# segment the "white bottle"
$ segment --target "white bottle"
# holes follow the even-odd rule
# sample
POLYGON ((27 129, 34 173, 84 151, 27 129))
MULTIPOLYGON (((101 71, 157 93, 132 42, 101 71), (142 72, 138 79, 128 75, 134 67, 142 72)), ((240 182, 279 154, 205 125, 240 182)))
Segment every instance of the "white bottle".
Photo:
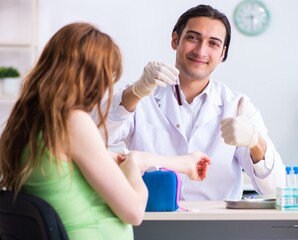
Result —
POLYGON ((293 187, 293 180, 292 167, 288 166, 287 166, 285 170, 286 170, 286 187, 288 188, 293 187))
POLYGON ((292 167, 288 166, 287 166, 285 170, 286 170, 286 187, 283 194, 284 202, 285 206, 285 209, 292 209, 294 204, 295 204, 295 200, 293 194, 293 180, 292 167))

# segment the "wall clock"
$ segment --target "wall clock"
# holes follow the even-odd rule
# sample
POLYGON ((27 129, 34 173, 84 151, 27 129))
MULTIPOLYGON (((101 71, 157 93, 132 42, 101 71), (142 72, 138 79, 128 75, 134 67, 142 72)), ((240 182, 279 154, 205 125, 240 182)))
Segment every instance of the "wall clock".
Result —
POLYGON ((237 29, 242 33, 249 36, 254 36, 259 35, 265 32, 267 29, 270 23, 271 17, 269 9, 266 6, 262 1, 258 0, 245 0, 241 2, 240 2, 235 9, 233 18, 237 29))

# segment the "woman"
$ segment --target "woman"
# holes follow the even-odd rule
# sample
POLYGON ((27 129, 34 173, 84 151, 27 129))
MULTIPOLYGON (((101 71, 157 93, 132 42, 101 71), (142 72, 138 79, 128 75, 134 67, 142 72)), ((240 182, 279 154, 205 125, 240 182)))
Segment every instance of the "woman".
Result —
POLYGON ((36 65, 25 79, 20 95, 12 111, 0 140, 0 189, 5 187, 7 190, 35 195, 49 202, 56 210, 60 216, 70 239, 133 239, 133 233, 131 225, 137 225, 141 223, 146 205, 148 194, 147 189, 142 179, 142 173, 151 165, 162 164, 167 167, 189 175, 193 180, 201 180, 205 178, 207 167, 211 160, 205 155, 199 152, 195 152, 185 156, 171 157, 156 156, 148 153, 132 152, 126 155, 109 153, 105 142, 98 131, 98 127, 103 128, 107 140, 107 134, 105 122, 111 100, 113 85, 120 77, 122 69, 121 60, 121 54, 118 47, 109 36, 88 23, 74 23, 61 28, 49 41, 45 47, 36 65), (96 109, 101 120, 97 126, 88 113, 96 109), (101 103, 107 91, 108 104, 105 109, 101 109, 101 103))

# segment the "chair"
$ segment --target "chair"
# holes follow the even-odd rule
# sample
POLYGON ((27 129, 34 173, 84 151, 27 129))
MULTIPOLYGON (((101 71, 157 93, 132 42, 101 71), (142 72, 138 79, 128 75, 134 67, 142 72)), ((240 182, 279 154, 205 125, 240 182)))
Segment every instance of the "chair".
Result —
POLYGON ((1 190, 0 193, 0 240, 67 240, 68 238, 63 225, 57 213, 51 205, 38 197, 25 194, 19 193, 15 200, 15 196, 13 192, 1 190))

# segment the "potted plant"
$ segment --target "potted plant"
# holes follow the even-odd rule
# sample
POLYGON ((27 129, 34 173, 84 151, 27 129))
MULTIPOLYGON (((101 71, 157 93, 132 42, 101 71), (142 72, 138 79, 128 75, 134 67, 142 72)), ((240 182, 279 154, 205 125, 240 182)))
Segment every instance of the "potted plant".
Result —
POLYGON ((18 93, 19 87, 19 79, 20 75, 19 71, 15 68, 10 66, 10 67, 1 66, 0 68, 0 72, 1 92, 3 95, 15 95, 18 93))

